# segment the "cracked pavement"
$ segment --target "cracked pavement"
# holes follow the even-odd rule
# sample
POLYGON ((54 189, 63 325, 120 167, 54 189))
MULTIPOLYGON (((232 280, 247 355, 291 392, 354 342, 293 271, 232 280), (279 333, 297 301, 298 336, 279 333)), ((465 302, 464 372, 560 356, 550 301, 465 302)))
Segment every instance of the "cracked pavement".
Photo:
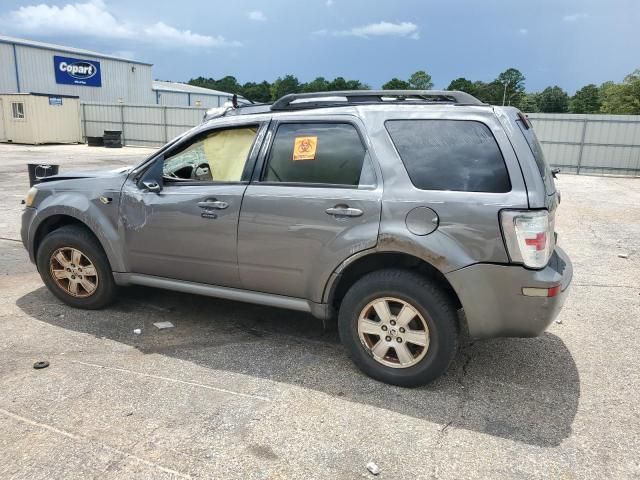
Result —
POLYGON ((348 359, 334 332, 323 332, 320 323, 306 314, 139 287, 123 289, 116 304, 104 311, 90 312, 68 308, 48 293, 19 241, 20 200, 27 191, 26 161, 61 163, 61 170, 117 167, 141 160, 150 150, 128 148, 113 150, 80 146, 0 145, 0 391, 0 478, 227 478, 250 479, 301 478, 374 478, 365 467, 372 460, 382 469, 378 478, 504 478, 631 479, 640 477, 640 385, 638 321, 640 317, 640 179, 559 175, 562 200, 556 224, 560 243, 571 255, 575 271, 573 288, 558 321, 541 338, 480 341, 464 345, 447 375, 427 387, 409 390, 382 384, 363 376, 348 359), (169 320, 176 328, 158 331, 152 323, 169 320), (42 371, 31 368, 38 359, 52 363, 42 371))

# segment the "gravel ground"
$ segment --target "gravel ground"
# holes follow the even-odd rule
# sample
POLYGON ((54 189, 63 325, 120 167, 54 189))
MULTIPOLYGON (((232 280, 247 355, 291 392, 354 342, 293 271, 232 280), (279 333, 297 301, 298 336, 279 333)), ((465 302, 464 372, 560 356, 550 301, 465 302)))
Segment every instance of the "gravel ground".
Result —
POLYGON ((382 469, 377 478, 515 478, 640 478, 640 447, 640 335, 640 179, 561 175, 558 184, 564 195, 556 225, 561 244, 573 258, 575 273, 572 292, 557 322, 540 338, 478 341, 463 348, 449 372, 434 384, 420 389, 400 389, 364 377, 349 361, 334 332, 323 332, 318 321, 300 313, 144 288, 123 289, 115 306, 98 313, 69 309, 48 293, 19 241, 20 200, 28 188, 25 164, 29 161, 60 163, 62 170, 120 166, 138 162, 152 151, 145 149, 112 150, 82 146, 0 146, 0 478, 123 478, 374 478, 365 467, 372 460, 382 469), (48 360, 52 365, 42 371, 31 368, 36 360, 48 360), (167 320, 176 327, 159 331, 152 323, 167 320))

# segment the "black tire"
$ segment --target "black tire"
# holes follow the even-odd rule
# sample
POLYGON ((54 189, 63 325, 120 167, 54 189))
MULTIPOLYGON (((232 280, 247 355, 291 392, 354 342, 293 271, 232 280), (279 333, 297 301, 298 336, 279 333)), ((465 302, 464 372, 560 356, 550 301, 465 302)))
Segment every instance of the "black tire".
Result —
POLYGON ((42 241, 36 253, 37 266, 42 279, 49 290, 59 299, 72 307, 84 309, 100 309, 112 302, 115 296, 116 288, 109 262, 103 249, 92 233, 82 226, 74 225, 68 225, 55 230, 47 235, 42 241), (67 292, 56 282, 51 271, 51 258, 58 250, 67 247, 73 248, 82 252, 86 258, 90 260, 96 270, 97 286, 93 293, 85 297, 76 297, 67 292))
POLYGON ((370 273, 358 280, 348 291, 341 303, 338 320, 340 337, 354 363, 367 375, 383 382, 404 387, 422 386, 436 379, 448 369, 457 352, 459 333, 457 323, 457 311, 449 296, 440 288, 427 278, 411 271, 389 269, 370 273), (393 368, 376 360, 370 348, 366 347, 361 340, 358 331, 358 319, 362 311, 373 301, 383 297, 392 297, 408 303, 420 314, 427 324, 429 341, 424 356, 413 365, 402 368, 393 368))

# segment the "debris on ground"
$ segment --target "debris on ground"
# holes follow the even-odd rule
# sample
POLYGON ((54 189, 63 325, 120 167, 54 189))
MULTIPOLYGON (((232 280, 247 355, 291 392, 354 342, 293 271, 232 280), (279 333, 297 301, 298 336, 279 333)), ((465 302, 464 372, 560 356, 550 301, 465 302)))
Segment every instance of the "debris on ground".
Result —
POLYGON ((174 328, 174 326, 171 322, 167 321, 163 321, 161 322, 157 322, 153 324, 153 325, 159 329, 163 329, 174 328))
POLYGON ((378 465, 373 462, 369 462, 366 466, 367 469, 374 475, 378 475, 381 471, 380 467, 378 467, 378 465))
POLYGON ((44 361, 38 361, 33 364, 33 368, 36 369, 42 369, 47 367, 51 364, 47 361, 43 360, 44 361))
POLYGON ((619 254, 618 255, 619 258, 627 259, 630 256, 626 253, 621 253, 619 254))
POLYGON ((139 328, 135 329, 133 331, 134 334, 139 335, 142 333, 142 330, 139 328))
POLYGON ((560 319, 558 319, 554 322, 557 324, 561 324, 564 322, 560 319))

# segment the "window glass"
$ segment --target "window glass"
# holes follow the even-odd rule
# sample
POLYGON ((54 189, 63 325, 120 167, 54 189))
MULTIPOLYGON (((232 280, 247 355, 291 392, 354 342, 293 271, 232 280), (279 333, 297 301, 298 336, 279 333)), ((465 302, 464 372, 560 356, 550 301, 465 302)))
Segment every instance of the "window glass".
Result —
POLYGON ((443 190, 477 192, 508 192, 511 188, 507 169, 502 155, 494 137, 488 127, 480 122, 447 120, 394 120, 386 122, 386 127, 415 187, 425 190, 443 190))
POLYGON ((245 165, 256 136, 258 127, 246 127, 215 131, 199 137, 194 141, 164 160, 163 170, 165 178, 177 181, 207 181, 236 182, 241 180, 245 165))
POLYGON ((521 120, 517 120, 517 123, 529 146, 533 155, 539 172, 543 180, 546 192, 549 195, 555 192, 555 186, 550 168, 546 161, 542 148, 532 127, 527 129, 523 124, 521 120))
POLYGON ((13 102, 12 105, 12 115, 14 119, 23 119, 25 118, 24 109, 24 103, 22 102, 13 102))
POLYGON ((355 126, 344 123, 301 123, 299 124, 283 124, 279 126, 273 142, 263 180, 270 182, 307 183, 358 186, 375 184, 375 175, 369 161, 365 161, 366 152, 355 126))

